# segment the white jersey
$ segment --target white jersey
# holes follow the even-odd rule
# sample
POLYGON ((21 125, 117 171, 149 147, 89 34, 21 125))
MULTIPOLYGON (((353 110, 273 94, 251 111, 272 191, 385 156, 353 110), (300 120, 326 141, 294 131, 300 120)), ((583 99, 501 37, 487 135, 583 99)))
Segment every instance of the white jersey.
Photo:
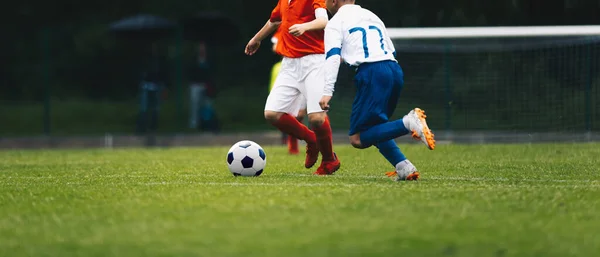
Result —
POLYGON ((340 57, 347 63, 352 66, 358 66, 363 63, 368 63, 389 60, 395 60, 395 48, 387 32, 385 25, 379 17, 370 11, 358 5, 350 4, 346 4, 339 9, 326 25, 324 38, 326 58, 327 60, 325 65, 326 75, 326 82, 324 95, 333 95, 333 88, 336 81, 340 62, 340 57))

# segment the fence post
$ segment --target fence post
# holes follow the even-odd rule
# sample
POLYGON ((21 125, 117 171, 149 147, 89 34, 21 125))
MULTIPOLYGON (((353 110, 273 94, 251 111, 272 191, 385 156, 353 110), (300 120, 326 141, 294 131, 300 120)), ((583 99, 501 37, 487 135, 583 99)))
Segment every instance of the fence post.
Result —
POLYGON ((445 46, 444 56, 443 58, 445 74, 445 128, 446 132, 450 133, 452 125, 452 94, 451 75, 450 52, 450 43, 448 42, 445 46))
POLYGON ((50 135, 51 131, 51 119, 50 115, 51 111, 51 102, 50 69, 50 46, 49 48, 50 40, 50 30, 47 26, 42 29, 41 41, 42 55, 42 76, 44 88, 44 99, 43 122, 43 129, 45 135, 50 135))

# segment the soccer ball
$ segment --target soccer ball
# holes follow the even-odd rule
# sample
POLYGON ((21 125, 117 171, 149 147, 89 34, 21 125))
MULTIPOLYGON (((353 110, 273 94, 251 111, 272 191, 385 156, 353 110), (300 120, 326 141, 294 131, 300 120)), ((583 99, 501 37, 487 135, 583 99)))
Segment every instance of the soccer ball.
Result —
POLYGON ((227 162, 230 172, 235 176, 257 176, 261 175, 266 164, 266 155, 262 147, 253 141, 243 140, 233 145, 229 150, 227 156, 227 162))

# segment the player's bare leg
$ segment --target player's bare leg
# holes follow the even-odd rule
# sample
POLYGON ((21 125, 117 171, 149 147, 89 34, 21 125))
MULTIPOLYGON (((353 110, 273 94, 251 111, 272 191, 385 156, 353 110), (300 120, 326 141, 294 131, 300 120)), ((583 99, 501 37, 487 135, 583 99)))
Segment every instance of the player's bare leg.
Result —
POLYGON ((318 151, 317 139, 315 133, 299 122, 296 118, 289 114, 280 112, 270 111, 265 111, 264 114, 266 120, 276 127, 281 131, 286 133, 292 135, 297 138, 305 141, 307 145, 307 154, 305 162, 305 168, 311 168, 317 162, 319 150, 318 151))
POLYGON ((357 133, 350 136, 349 137, 350 142, 353 147, 359 149, 364 149, 369 147, 371 146, 363 146, 361 143, 360 137, 360 133, 357 133))
POLYGON ((328 116, 327 116, 326 112, 317 112, 308 114, 309 118, 309 122, 315 133, 317 141, 318 148, 322 155, 322 162, 320 166, 314 174, 319 175, 331 175, 340 168, 340 162, 336 155, 333 151, 332 132, 328 116))

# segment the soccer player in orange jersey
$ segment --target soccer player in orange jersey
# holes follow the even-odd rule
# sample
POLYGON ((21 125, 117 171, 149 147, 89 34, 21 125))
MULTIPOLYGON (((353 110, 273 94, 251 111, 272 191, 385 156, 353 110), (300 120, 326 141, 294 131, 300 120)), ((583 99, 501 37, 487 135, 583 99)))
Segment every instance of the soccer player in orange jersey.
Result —
MULTIPOLYGON (((298 139, 292 135, 288 135, 287 133, 282 132, 282 136, 283 144, 288 145, 288 153, 294 155, 299 154, 298 139)), ((271 72, 271 77, 269 87, 269 91, 271 91, 274 85, 281 68, 281 58, 278 62, 273 65, 271 72)), ((295 116, 298 121, 302 123, 303 120, 306 115, 306 101, 302 95, 301 96, 300 105, 298 114, 295 116)), ((276 54, 276 48, 279 37, 280 30, 278 29, 275 33, 271 39, 272 44, 273 42, 272 51, 276 54)))
POLYGON ((277 6, 272 10, 270 18, 248 43, 245 49, 246 55, 253 55, 259 48, 262 41, 278 29, 282 30, 276 49, 277 54, 283 56, 281 70, 277 77, 275 84, 266 101, 264 114, 266 119, 281 131, 292 135, 307 142, 305 167, 310 169, 317 161, 320 151, 322 155, 322 163, 314 174, 321 175, 331 175, 340 168, 340 162, 333 151, 332 142, 332 134, 328 116, 319 104, 325 85, 325 77, 323 66, 325 61, 324 48, 324 29, 328 21, 328 17, 324 0, 279 0, 277 6), (302 124, 294 117, 298 112, 298 101, 302 100, 303 95, 306 99, 307 112, 312 131, 302 124))

